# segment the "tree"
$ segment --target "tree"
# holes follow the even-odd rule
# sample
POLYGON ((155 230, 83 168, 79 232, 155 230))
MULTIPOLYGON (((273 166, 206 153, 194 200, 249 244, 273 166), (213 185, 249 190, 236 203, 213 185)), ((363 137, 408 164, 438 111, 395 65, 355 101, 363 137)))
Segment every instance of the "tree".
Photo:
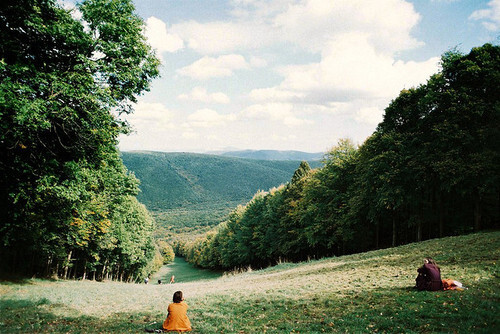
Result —
POLYGON ((106 232, 111 223, 109 211, 121 196, 136 195, 138 182, 124 168, 116 148, 117 136, 128 131, 127 124, 120 120, 119 114, 132 112, 131 103, 136 101, 136 96, 148 89, 150 81, 158 75, 158 61, 142 35, 143 23, 134 13, 131 0, 84 0, 79 7, 82 20, 73 18, 70 12, 60 7, 55 0, 21 0, 0 4, 0 222, 0 256, 9 270, 28 273, 40 272, 44 266, 55 272, 66 262, 71 260, 73 247, 89 247, 89 241, 106 232))
POLYGON ((286 185, 283 191, 283 205, 278 210, 280 217, 278 232, 279 253, 284 254, 287 259, 296 261, 305 259, 310 255, 306 237, 304 231, 305 226, 303 221, 301 221, 299 208, 303 195, 303 189, 307 179, 312 170, 306 161, 302 161, 298 168, 294 173, 291 182, 286 185))
POLYGON ((171 262, 174 261, 175 257, 174 249, 173 248, 170 244, 165 241, 161 240, 160 239, 157 243, 160 252, 163 258, 163 263, 166 264, 171 262))
POLYGON ((304 227, 304 233, 307 237, 309 248, 314 249, 317 256, 322 256, 336 254, 341 254, 345 252, 347 243, 353 243, 353 231, 343 218, 348 210, 349 190, 354 178, 354 164, 356 157, 357 149, 351 140, 343 139, 324 156, 324 166, 312 175, 305 184, 301 203, 299 204, 300 218, 304 227))

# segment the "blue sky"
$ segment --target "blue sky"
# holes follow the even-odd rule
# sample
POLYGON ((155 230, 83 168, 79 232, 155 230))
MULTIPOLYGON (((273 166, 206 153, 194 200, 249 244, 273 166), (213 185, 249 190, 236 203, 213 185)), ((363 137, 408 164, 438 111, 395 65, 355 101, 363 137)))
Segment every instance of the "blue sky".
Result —
POLYGON ((440 55, 455 46, 464 53, 487 42, 498 44, 500 32, 500 0, 243 0, 213 1, 201 0, 136 0, 136 11, 146 22, 145 34, 162 61, 161 78, 155 80, 150 91, 141 97, 134 114, 126 117, 136 132, 120 138, 119 148, 124 151, 139 150, 203 152, 230 149, 271 149, 316 152, 326 151, 335 145, 340 138, 350 138, 360 144, 371 134, 382 119, 383 110, 402 89, 425 83, 429 76, 438 71, 440 55))

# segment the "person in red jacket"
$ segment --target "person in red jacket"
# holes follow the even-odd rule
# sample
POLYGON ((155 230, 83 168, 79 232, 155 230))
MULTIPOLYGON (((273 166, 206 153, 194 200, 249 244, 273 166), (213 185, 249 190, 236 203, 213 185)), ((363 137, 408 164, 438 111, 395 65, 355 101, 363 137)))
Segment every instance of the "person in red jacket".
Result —
POLYGON ((176 291, 173 296, 173 303, 169 304, 168 309, 168 313, 167 317, 164 322, 162 328, 165 331, 171 331, 184 332, 192 330, 190 321, 187 316, 187 312, 188 306, 184 301, 183 295, 182 291, 176 291))
POLYGON ((418 275, 416 279, 416 289, 423 291, 435 291, 442 290, 443 288, 440 270, 439 266, 436 263, 431 257, 427 257, 424 259, 424 263, 422 267, 418 268, 418 275))

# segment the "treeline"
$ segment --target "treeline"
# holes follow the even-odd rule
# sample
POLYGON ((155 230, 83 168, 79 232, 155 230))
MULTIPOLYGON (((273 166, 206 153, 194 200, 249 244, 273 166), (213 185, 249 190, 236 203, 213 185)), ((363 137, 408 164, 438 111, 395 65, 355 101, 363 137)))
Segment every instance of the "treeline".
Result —
POLYGON ((289 183, 268 192, 258 192, 246 206, 237 208, 213 231, 193 242, 175 244, 176 251, 198 266, 212 268, 263 267, 282 261, 294 261, 345 254, 398 245, 426 239, 499 227, 500 188, 500 46, 485 44, 466 55, 453 51, 442 55, 442 70, 419 87, 401 91, 399 96, 386 108, 384 118, 372 135, 358 148, 350 140, 342 140, 325 157, 323 166, 312 171, 306 163, 302 163, 289 183))
POLYGON ((5 275, 42 276, 104 279, 137 280, 161 265, 168 250, 155 244, 153 237, 155 224, 145 207, 137 201, 138 181, 124 166, 116 147, 118 134, 128 132, 128 127, 118 115, 131 112, 131 104, 141 92, 148 89, 151 79, 157 76, 158 61, 142 35, 144 24, 133 12, 131 1, 93 0, 83 1, 78 8, 82 18, 63 8, 54 0, 23 0, 1 4, 0 10, 0 273, 5 275))

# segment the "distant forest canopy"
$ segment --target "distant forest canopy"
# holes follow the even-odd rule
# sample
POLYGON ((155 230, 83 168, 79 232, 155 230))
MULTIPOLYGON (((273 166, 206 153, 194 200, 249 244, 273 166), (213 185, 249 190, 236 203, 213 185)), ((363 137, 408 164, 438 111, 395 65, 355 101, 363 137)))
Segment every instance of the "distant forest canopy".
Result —
POLYGON ((500 47, 489 44, 472 49, 467 56, 453 50, 444 54, 441 62, 442 70, 420 87, 402 90, 385 110, 384 118, 375 131, 361 146, 357 147, 349 140, 341 140, 326 156, 323 167, 313 170, 304 161, 287 185, 264 192, 258 192, 246 206, 237 207, 215 230, 192 242, 175 244, 174 248, 191 262, 201 267, 230 269, 243 266, 263 267, 285 260, 295 261, 364 251, 432 238, 500 227, 500 47))
POLYGON ((140 278, 163 264, 162 252, 167 257, 173 255, 167 245, 156 245, 153 236, 155 224, 145 207, 137 201, 138 180, 125 169, 116 147, 118 135, 130 130, 115 114, 129 112, 138 95, 149 89, 150 80, 158 76, 159 62, 143 36, 144 23, 134 12, 132 1, 86 0, 77 6, 83 18, 76 19, 55 0, 21 0, 2 3, 0 9, 0 274, 17 275, 133 280, 140 278))
MULTIPOLYGON (((158 226, 156 233, 158 238, 168 240, 172 238, 191 238, 195 235, 199 235, 223 221, 234 207, 248 202, 258 190, 266 190, 287 182, 299 165, 301 161, 278 161, 254 160, 205 154, 135 151, 137 152, 122 152, 122 158, 126 167, 140 179, 140 192, 137 198, 150 210, 156 221, 158 226)), ((273 151, 272 157, 282 157, 286 155, 277 151, 273 151)), ((322 163, 318 161, 311 161, 312 166, 318 167, 322 163)), ((309 157, 306 153, 300 157, 309 157)), ((296 152, 294 156, 298 156, 300 152, 296 152)))

